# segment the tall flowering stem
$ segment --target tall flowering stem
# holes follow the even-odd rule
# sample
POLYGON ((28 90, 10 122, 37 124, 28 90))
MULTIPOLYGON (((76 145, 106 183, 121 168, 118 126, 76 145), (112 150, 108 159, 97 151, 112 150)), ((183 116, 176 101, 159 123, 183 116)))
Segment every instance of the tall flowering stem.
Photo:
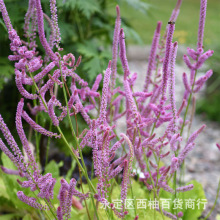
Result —
MULTIPOLYGON (((92 87, 78 75, 77 69, 81 62, 81 57, 76 60, 75 56, 71 53, 64 55, 60 54, 61 49, 59 45, 61 40, 57 14, 56 1, 50 0, 51 19, 42 11, 41 0, 29 0, 29 8, 25 17, 24 36, 28 41, 21 40, 17 33, 13 28, 5 6, 3 0, 0 0, 0 9, 9 34, 11 54, 8 58, 15 63, 15 79, 18 90, 22 97, 17 106, 16 119, 16 128, 26 156, 21 151, 0 114, 0 129, 9 147, 0 138, 0 148, 16 166, 18 170, 12 170, 2 166, 0 170, 9 175, 16 175, 26 179, 16 180, 21 187, 28 188, 36 194, 35 198, 25 195, 22 190, 17 192, 18 198, 23 202, 39 210, 44 211, 50 210, 54 218, 59 220, 71 218, 71 207, 78 202, 80 209, 82 200, 91 199, 96 219, 99 219, 98 204, 108 207, 106 212, 123 219, 128 213, 126 203, 130 181, 134 174, 133 168, 140 169, 143 175, 140 179, 149 192, 153 192, 155 199, 160 200, 160 194, 162 190, 170 193, 173 198, 177 198, 179 192, 189 191, 194 188, 193 184, 177 187, 177 173, 189 152, 196 146, 195 140, 205 128, 205 124, 191 134, 183 144, 183 132, 187 122, 188 111, 193 95, 201 90, 206 81, 212 76, 212 70, 207 71, 201 78, 196 78, 197 72, 208 58, 213 55, 213 50, 203 51, 203 37, 206 12, 207 0, 201 0, 201 6, 197 50, 187 47, 187 54, 182 57, 190 71, 183 74, 183 82, 185 89, 182 103, 179 109, 176 108, 175 91, 175 66, 178 42, 172 42, 176 20, 183 0, 178 0, 167 26, 164 37, 159 45, 162 23, 158 22, 153 39, 143 91, 135 91, 135 84, 138 74, 130 72, 126 53, 125 34, 121 27, 120 12, 118 5, 116 9, 117 17, 115 23, 112 52, 112 58, 104 72, 102 92, 100 96, 99 87, 103 74, 98 75, 92 87), (69 180, 61 179, 58 200, 59 204, 53 204, 55 180, 50 173, 43 174, 35 159, 35 154, 31 148, 25 133, 22 118, 37 132, 52 138, 61 138, 78 166, 81 179, 81 174, 85 176, 90 191, 84 193, 77 190, 77 180, 73 179, 69 180), (89 176, 82 151, 85 146, 91 148, 95 174, 98 184, 93 184, 89 176), (121 200, 122 206, 117 209, 112 202, 112 184, 118 176, 122 178, 120 189, 121 200), (57 129, 57 133, 49 131, 39 124, 38 120, 34 121, 31 115, 38 117, 39 111, 48 114, 52 125, 57 129), (72 116, 77 121, 76 114, 80 114, 87 125, 86 129, 79 135, 77 126, 76 133, 72 122, 72 116), (123 86, 115 87, 115 81, 117 77, 117 66, 118 54, 124 71, 123 86), (72 137, 72 144, 68 142, 62 130, 64 117, 68 120, 72 137), (126 130, 120 135, 116 134, 117 122, 125 116, 126 124, 126 130), (51 33, 49 44, 46 40, 43 19, 45 18, 50 25, 51 33), (36 31, 45 52, 45 56, 39 56, 36 38, 36 31), (33 100, 34 106, 28 105, 29 112, 24 110, 25 100, 33 100), (165 158, 169 158, 167 163, 161 167, 161 161, 165 158), (169 187, 168 180, 173 179, 173 187, 169 187), (126 106, 125 110, 121 111, 121 107, 124 102, 126 106), (156 129, 164 127, 162 134, 156 129), (52 51, 55 44, 57 48, 57 52, 52 51), (62 90, 62 94, 57 95, 57 90, 62 90), (181 114, 185 108, 185 113, 183 119, 181 114), (32 85, 32 94, 28 89, 32 85), (76 200, 73 196, 78 197, 80 201, 76 200), (93 116, 95 111, 98 117, 93 116), (118 151, 122 152, 120 157, 118 151)), ((161 213, 163 219, 167 216, 172 219, 177 219, 183 216, 182 212, 167 212, 160 206, 153 211, 156 219, 156 210, 161 213)), ((138 214, 136 209, 134 218, 138 220, 138 214)), ((192 117, 187 131, 190 131, 192 117)), ((132 196, 134 192, 131 188, 132 196)))

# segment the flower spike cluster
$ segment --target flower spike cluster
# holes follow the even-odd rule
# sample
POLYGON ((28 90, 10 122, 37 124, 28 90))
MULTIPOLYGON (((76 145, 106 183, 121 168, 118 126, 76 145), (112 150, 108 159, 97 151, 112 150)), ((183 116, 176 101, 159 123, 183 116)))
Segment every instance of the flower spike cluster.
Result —
MULTIPOLYGON (((172 188, 167 180, 174 179, 178 171, 189 152, 196 146, 196 138, 205 128, 204 124, 185 140, 183 132, 187 125, 190 131, 191 122, 187 117, 188 109, 194 94, 200 91, 213 72, 209 70, 201 77, 197 79, 197 73, 208 58, 213 54, 213 50, 203 51, 203 41, 206 12, 207 0, 201 0, 200 15, 197 49, 187 48, 187 54, 182 57, 189 71, 182 74, 185 90, 180 108, 176 108, 175 89, 175 79, 176 71, 175 67, 178 43, 173 41, 176 20, 179 13, 182 0, 178 0, 176 6, 166 27, 165 35, 161 38, 162 23, 158 22, 156 28, 148 61, 144 89, 135 92, 134 86, 139 73, 131 73, 126 55, 125 36, 121 23, 119 6, 116 7, 117 17, 115 23, 112 52, 112 58, 104 72, 104 76, 98 74, 92 87, 77 74, 77 69, 81 62, 81 56, 77 59, 72 53, 61 55, 61 49, 59 45, 61 40, 56 5, 56 0, 50 0, 51 18, 42 11, 41 0, 29 0, 29 7, 25 16, 24 35, 28 40, 21 40, 17 33, 13 28, 3 0, 0 0, 0 9, 8 32, 12 54, 7 58, 14 63, 16 85, 22 97, 17 106, 16 119, 16 129, 26 156, 21 151, 0 114, 0 129, 8 145, 0 138, 0 149, 7 155, 17 168, 17 171, 1 166, 3 172, 10 175, 17 175, 21 177, 17 181, 20 186, 37 192, 35 198, 26 196, 21 190, 17 192, 18 198, 23 202, 39 210, 50 210, 58 220, 71 219, 71 208, 75 203, 74 196, 79 198, 80 208, 82 208, 82 201, 90 198, 109 207, 118 218, 124 218, 128 213, 125 203, 129 192, 130 179, 133 175, 133 167, 141 171, 143 176, 138 180, 142 181, 147 190, 154 193, 154 197, 157 199, 163 189, 177 197, 179 192, 185 192, 193 189, 193 184, 172 188), (73 179, 67 181, 62 177, 58 198, 60 206, 53 206, 54 190, 56 179, 49 173, 42 175, 40 168, 35 159, 35 153, 31 148, 25 133, 22 118, 36 131, 51 138, 62 138, 76 160, 83 175, 88 176, 80 161, 84 159, 81 150, 85 147, 91 148, 94 166, 94 172, 97 182, 96 186, 91 187, 89 178, 87 178, 90 189, 86 194, 77 189, 77 180, 73 179), (71 127, 74 143, 73 150, 65 138, 61 128, 65 117, 71 122, 71 118, 77 119, 76 114, 80 114, 88 126, 80 135, 71 127), (112 190, 111 183, 113 179, 117 177, 121 178, 121 206, 117 210, 109 197, 112 190), (48 131, 31 118, 41 112, 48 114, 52 124, 58 131, 58 133, 48 131), (119 56, 124 73, 122 86, 116 86, 118 56, 119 56), (118 136, 116 132, 119 119, 126 119, 126 129, 118 136), (48 22, 51 29, 49 42, 47 42, 44 27, 44 19, 48 22), (36 40, 38 36, 46 54, 42 57, 37 50, 36 40), (63 90, 63 99, 56 95, 58 90, 63 90), (24 110, 24 105, 28 100, 29 112, 24 110), (165 158, 167 162, 161 167, 159 162, 165 158), (99 87, 103 78, 103 87, 100 95, 99 87), (158 132, 160 127, 164 128, 162 133, 158 132), (28 86, 34 86, 31 93, 28 86), (53 52, 55 44, 58 52, 53 52), (40 204, 43 199, 47 204, 40 204), (124 104, 126 109, 121 110, 124 104)), ((173 220, 182 217, 183 213, 174 214, 166 211, 159 207, 157 211, 173 220)), ((138 215, 134 218, 138 220, 138 215)))

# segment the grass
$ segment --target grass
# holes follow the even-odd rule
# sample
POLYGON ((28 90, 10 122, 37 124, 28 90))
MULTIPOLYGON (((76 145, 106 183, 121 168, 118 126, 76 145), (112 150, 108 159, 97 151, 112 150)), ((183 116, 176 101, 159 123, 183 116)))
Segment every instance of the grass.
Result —
MULTIPOLYGON (((141 38, 144 44, 151 44, 152 37, 158 20, 162 21, 163 25, 162 30, 164 31, 166 25, 169 20, 169 18, 176 3, 176 0, 143 0, 147 3, 151 5, 150 9, 147 15, 134 10, 130 7, 125 4, 120 4, 121 10, 121 15, 126 18, 127 21, 131 23, 132 27, 137 31, 141 38)), ((174 36, 174 40, 177 40, 179 44, 183 44, 192 45, 195 47, 197 40, 197 34, 199 18, 200 0, 183 0, 179 16, 176 22, 176 28, 174 36)), ((205 29, 204 44, 205 48, 214 45, 219 45, 218 38, 219 40, 220 34, 219 22, 220 18, 220 7, 219 0, 209 0, 208 3, 206 25, 205 29)), ((110 13, 114 14, 115 10, 112 5, 109 9, 110 13)), ((130 41, 131 44, 135 42, 130 41)))

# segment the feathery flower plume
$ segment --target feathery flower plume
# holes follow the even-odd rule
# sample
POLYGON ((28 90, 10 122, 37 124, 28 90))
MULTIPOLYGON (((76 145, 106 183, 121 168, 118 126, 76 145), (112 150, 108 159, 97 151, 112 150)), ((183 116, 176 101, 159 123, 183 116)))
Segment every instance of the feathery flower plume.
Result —
POLYGON ((52 43, 54 43, 55 44, 57 48, 59 48, 59 44, 61 39, 60 34, 60 30, 58 26, 58 20, 57 13, 56 0, 50 0, 50 5, 51 17, 52 23, 55 33, 55 35, 52 43))
POLYGON ((21 172, 17 170, 13 170, 6 168, 2 166, 0 166, 1 170, 5 173, 11 175, 17 175, 23 177, 22 173, 21 172))
POLYGON ((13 28, 9 17, 8 14, 8 13, 3 0, 0 0, 0 8, 4 22, 8 30, 8 31, 12 31, 13 28))
POLYGON ((102 97, 100 109, 99 119, 99 123, 101 123, 105 124, 106 122, 106 114, 107 104, 108 92, 110 79, 111 73, 111 61, 109 61, 108 67, 105 72, 103 86, 102 93, 102 97))
POLYGON ((35 99, 39 96, 36 94, 32 94, 30 93, 26 90, 25 89, 23 86, 22 82, 22 78, 23 78, 22 74, 19 70, 15 69, 15 73, 16 77, 15 76, 16 85, 18 89, 22 96, 23 96, 28 99, 35 99))
POLYGON ((173 121, 172 132, 175 133, 176 133, 177 129, 176 121, 177 119, 177 113, 175 101, 175 65, 177 52, 178 46, 177 42, 176 42, 172 45, 171 58, 170 65, 169 82, 168 80, 169 86, 169 94, 171 106, 172 107, 173 121))
POLYGON ((53 97, 49 100, 48 105, 48 113, 54 125, 54 126, 58 126, 59 125, 59 121, 56 115, 55 114, 54 110, 55 100, 56 99, 55 96, 51 96, 53 97))
POLYGON ((162 22, 159 21, 157 24, 157 25, 152 42, 151 47, 150 55, 149 56, 147 72, 146 74, 145 85, 144 87, 147 92, 148 90, 148 88, 151 81, 151 78, 152 72, 155 67, 156 52, 157 50, 160 37, 160 33, 162 22))
POLYGON ((24 103, 23 97, 18 104, 16 114, 16 126, 17 132, 18 134, 24 149, 27 155, 29 161, 31 165, 33 170, 38 177, 40 175, 37 163, 36 162, 33 154, 32 153, 31 149, 23 129, 22 120, 22 115, 24 103))
POLYGON ((41 210, 44 210, 47 209, 36 201, 36 198, 26 196, 22 191, 18 191, 17 194, 18 198, 23 202, 34 208, 41 210))
POLYGON ((115 83, 117 71, 117 66, 118 50, 119 38, 121 22, 120 15, 120 9, 118 5, 116 7, 117 17, 115 23, 114 35, 113 39, 112 54, 112 59, 111 68, 112 72, 111 83, 111 90, 112 92, 115 87, 115 83))
POLYGON ((189 185, 181 187, 179 187, 175 190, 178 192, 183 192, 192 190, 194 187, 194 185, 193 184, 189 184, 189 185))
POLYGON ((41 43, 44 48, 46 53, 48 54, 52 61, 57 61, 58 59, 56 55, 52 50, 49 45, 45 36, 44 30, 43 13, 41 5, 41 0, 35 0, 35 5, 37 12, 38 30, 39 36, 41 43))
POLYGON ((179 14, 180 9, 182 2, 182 0, 178 0, 176 5, 171 15, 170 20, 171 21, 175 22, 179 14))
POLYGON ((200 16, 199 25, 198 34, 197 49, 202 48, 203 46, 203 42, 204 30, 205 24, 206 12, 207 4, 207 0, 201 0, 200 7, 200 16))
POLYGON ((3 152, 10 158, 15 165, 20 171, 20 172, 24 172, 25 170, 24 163, 23 165, 24 161, 25 163, 24 158, 20 150, 11 133, 8 128, 4 122, 4 121, 1 115, 0 116, 0 130, 2 131, 3 135, 11 149, 13 153, 10 152, 10 151, 5 145, 2 140, 1 138, 0 141, 0 147, 3 152))
MULTIPOLYGON (((173 220, 177 220, 177 217, 173 214, 162 209, 163 214, 173 220)), ((158 208, 155 209, 160 212, 160 209, 158 208)))
POLYGON ((40 133, 49 137, 53 137, 53 136, 57 138, 60 138, 60 134, 59 136, 57 133, 55 133, 48 131, 42 127, 40 125, 36 124, 36 122, 31 119, 25 111, 23 111, 22 116, 24 119, 32 128, 40 133))
POLYGON ((164 102, 166 101, 166 96, 165 98, 166 93, 168 77, 168 71, 170 59, 171 48, 172 44, 172 40, 175 27, 175 24, 171 23, 170 22, 169 27, 166 40, 166 45, 165 56, 163 64, 163 76, 162 80, 161 97, 161 101, 164 102))
POLYGON ((125 37, 124 33, 123 28, 121 28, 119 38, 119 54, 121 61, 125 76, 129 76, 130 74, 130 72, 127 59, 126 54, 125 38, 125 37))

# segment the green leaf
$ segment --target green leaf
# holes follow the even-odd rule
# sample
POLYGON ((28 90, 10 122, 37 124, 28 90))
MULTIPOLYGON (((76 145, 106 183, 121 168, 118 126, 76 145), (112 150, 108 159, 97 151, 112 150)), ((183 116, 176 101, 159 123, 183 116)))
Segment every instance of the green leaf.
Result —
POLYGON ((139 11, 143 13, 143 14, 147 14, 148 11, 150 7, 150 4, 147 3, 140 0, 125 0, 127 3, 129 5, 134 9, 139 11))
POLYGON ((127 26, 125 26, 123 25, 124 30, 125 34, 125 37, 129 39, 134 41, 135 42, 139 44, 143 44, 143 42, 139 35, 134 29, 127 26))
POLYGON ((99 73, 103 70, 101 68, 100 59, 98 57, 94 57, 88 61, 84 64, 83 69, 85 69, 86 70, 88 74, 88 78, 91 80, 93 80, 97 75, 99 73))
POLYGON ((26 214, 23 218, 23 220, 32 220, 32 218, 30 214, 26 214))
POLYGON ((45 169, 45 170, 44 174, 51 173, 53 178, 58 178, 60 173, 59 172, 59 164, 58 164, 53 160, 51 160, 47 165, 45 169))
POLYGON ((14 68, 13 67, 9 61, 7 57, 0 57, 0 89, 2 89, 2 88, 6 82, 10 79, 14 72, 14 68))
POLYGON ((182 218, 184 220, 192 219, 196 219, 201 216, 201 215, 204 210, 203 205, 199 206, 201 207, 196 206, 198 200, 206 200, 206 198, 205 193, 201 184, 196 181, 192 181, 188 183, 187 182, 187 186, 189 184, 193 184, 194 186, 193 190, 185 192, 179 193, 179 198, 182 198, 184 202, 185 203, 184 206, 185 207, 186 203, 185 201, 189 200, 190 199, 195 200, 195 209, 189 209, 191 208, 186 209, 184 208, 183 211, 184 214, 182 218))
POLYGON ((17 217, 21 216, 17 214, 5 214, 2 216, 0 216, 0 220, 7 220, 18 219, 15 217, 17 217))
MULTIPOLYGON (((201 216, 202 212, 204 211, 202 203, 199 208, 197 201, 200 200, 206 201, 205 193, 201 184, 194 180, 190 182, 185 185, 193 184, 194 186, 193 190, 188 191, 184 192, 181 192, 177 194, 177 200, 178 198, 180 202, 183 202, 181 206, 182 208, 183 209, 178 209, 177 212, 183 211, 183 215, 182 220, 195 219, 196 219, 201 216), (187 203, 191 201, 193 204, 194 202, 194 208, 188 208, 188 204, 187 203)), ((171 204, 174 199, 174 196, 168 192, 162 190, 160 194, 160 198, 163 199, 170 199, 170 207, 173 205, 171 204)), ((172 211, 168 210, 166 210, 170 212, 172 211)))
POLYGON ((62 7, 69 10, 74 10, 76 8, 77 4, 77 0, 68 0, 62 1, 64 0, 58 0, 57 3, 57 7, 60 8, 62 7))
MULTIPOLYGON (((4 184, 4 182, 2 178, 0 178, 0 197, 3 197, 9 199, 9 197, 7 193, 6 188, 4 184)), ((0 174, 1 172, 3 176, 4 175, 1 170, 0 169, 0 174)))
POLYGON ((0 17, 0 24, 5 30, 7 34, 7 29, 2 19, 0 17))
POLYGON ((71 166, 71 167, 68 171, 66 175, 66 181, 67 179, 70 180, 74 169, 75 169, 76 165, 76 161, 74 160, 73 159, 71 166))
POLYGON ((1 159, 4 167, 9 168, 7 169, 17 170, 17 169, 13 163, 8 157, 8 156, 3 153, 2 152, 1 159))
POLYGON ((82 44, 79 44, 78 47, 78 52, 83 55, 87 57, 85 58, 89 58, 98 56, 98 54, 96 44, 93 44, 95 43, 90 41, 86 41, 82 44))
POLYGON ((97 0, 79 0, 81 1, 77 1, 77 5, 80 11, 82 11, 82 12, 88 20, 90 17, 90 16, 96 12, 100 12, 101 10, 100 11, 100 6, 97 0))

